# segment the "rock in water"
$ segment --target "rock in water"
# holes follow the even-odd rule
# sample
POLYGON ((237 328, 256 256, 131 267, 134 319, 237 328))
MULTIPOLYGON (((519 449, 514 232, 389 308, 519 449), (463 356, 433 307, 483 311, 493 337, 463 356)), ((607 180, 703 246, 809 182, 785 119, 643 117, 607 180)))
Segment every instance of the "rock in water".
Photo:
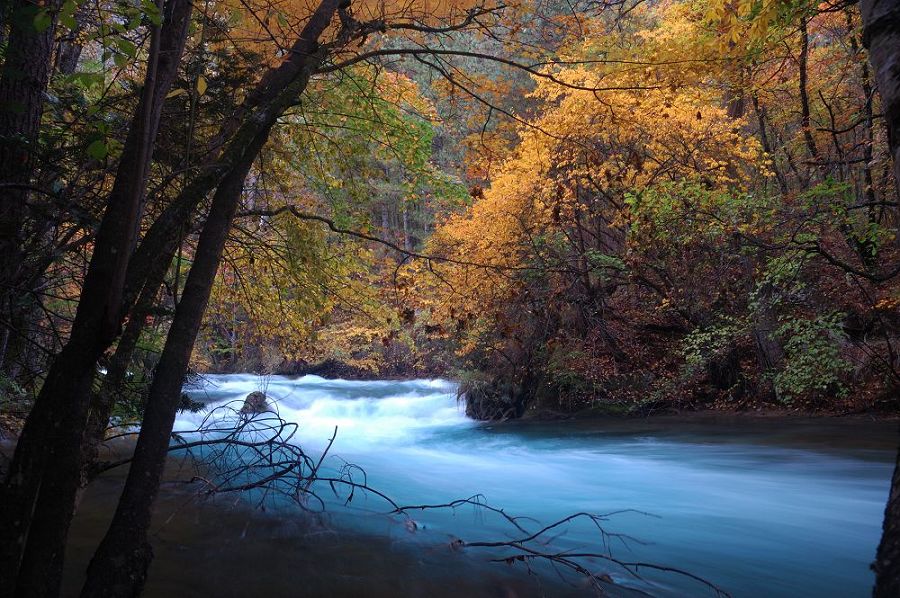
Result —
POLYGON ((269 410, 269 407, 266 395, 260 391, 255 391, 249 394, 248 394, 240 411, 241 414, 248 415, 261 413, 269 410))

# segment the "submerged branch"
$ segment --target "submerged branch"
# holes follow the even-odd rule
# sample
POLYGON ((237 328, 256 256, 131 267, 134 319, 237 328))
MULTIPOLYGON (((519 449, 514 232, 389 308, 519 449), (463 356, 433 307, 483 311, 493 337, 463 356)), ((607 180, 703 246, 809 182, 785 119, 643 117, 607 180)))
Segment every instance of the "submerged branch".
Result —
MULTIPOLYGON (((482 494, 439 504, 402 505, 389 495, 369 485, 364 470, 355 464, 344 462, 331 474, 324 472, 323 467, 337 437, 337 426, 319 457, 314 459, 292 440, 299 426, 282 418, 274 407, 259 413, 248 414, 241 410, 242 401, 235 401, 213 408, 195 430, 174 432, 170 452, 187 451, 200 471, 186 483, 201 482, 200 494, 207 496, 223 493, 262 493, 255 504, 261 506, 268 497, 280 497, 308 512, 321 514, 326 511, 326 501, 319 494, 314 485, 327 484, 334 496, 348 507, 358 493, 380 499, 390 508, 382 514, 401 516, 408 530, 417 531, 420 526, 409 513, 469 507, 493 514, 516 531, 518 536, 507 539, 490 539, 471 541, 455 538, 450 542, 450 549, 512 550, 511 554, 488 558, 490 562, 526 565, 530 574, 538 574, 531 567, 532 563, 547 563, 565 579, 560 569, 582 576, 598 591, 604 592, 603 584, 615 583, 608 570, 594 572, 587 563, 593 559, 611 565, 633 579, 642 579, 641 570, 672 574, 700 583, 719 597, 730 596, 726 591, 700 576, 678 568, 639 561, 620 560, 614 556, 610 540, 617 540, 628 548, 629 543, 645 544, 632 536, 607 531, 603 525, 616 515, 631 513, 653 517, 650 513, 632 509, 625 509, 597 514, 585 512, 574 513, 543 526, 533 518, 508 514, 506 510, 490 505, 482 494), (602 550, 569 551, 553 549, 553 543, 567 531, 568 526, 586 521, 599 533, 602 550), (195 440, 186 440, 185 436, 200 436, 195 440)), ((106 471, 129 463, 131 458, 101 464, 98 471, 106 471)), ((112 437, 119 438, 138 432, 126 431, 112 437)))

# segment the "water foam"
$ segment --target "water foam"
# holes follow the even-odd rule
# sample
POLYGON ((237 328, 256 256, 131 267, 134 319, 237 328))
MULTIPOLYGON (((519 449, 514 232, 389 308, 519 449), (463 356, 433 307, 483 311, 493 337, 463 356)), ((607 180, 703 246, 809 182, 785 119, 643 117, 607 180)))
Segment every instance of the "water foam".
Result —
POLYGON ((325 443, 337 427, 342 448, 363 448, 372 444, 409 444, 429 435, 450 429, 475 425, 464 416, 462 405, 456 400, 456 386, 449 381, 437 379, 397 381, 370 381, 332 380, 310 375, 299 378, 291 378, 280 376, 263 377, 246 374, 208 375, 200 383, 186 387, 185 391, 195 400, 205 403, 205 410, 195 414, 182 413, 176 423, 176 430, 192 430, 201 425, 215 407, 231 403, 237 409, 247 394, 256 391, 264 391, 273 407, 284 420, 299 424, 298 440, 316 446, 325 443))

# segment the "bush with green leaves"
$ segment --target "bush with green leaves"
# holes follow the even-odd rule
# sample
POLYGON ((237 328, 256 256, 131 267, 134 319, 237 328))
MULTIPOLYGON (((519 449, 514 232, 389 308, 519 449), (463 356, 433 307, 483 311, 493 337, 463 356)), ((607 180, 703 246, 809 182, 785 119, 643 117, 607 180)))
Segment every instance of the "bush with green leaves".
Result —
POLYGON ((685 337, 680 351, 688 367, 701 367, 713 360, 722 356, 734 345, 739 338, 747 333, 748 325, 744 319, 725 315, 712 325, 695 329, 685 337))
POLYGON ((846 396, 847 389, 842 380, 852 366, 841 354, 841 342, 846 336, 842 327, 843 314, 837 312, 810 319, 791 319, 784 322, 776 332, 783 341, 785 356, 784 368, 772 378, 779 397, 782 401, 789 404, 801 396, 815 396, 833 392, 837 396, 846 396))

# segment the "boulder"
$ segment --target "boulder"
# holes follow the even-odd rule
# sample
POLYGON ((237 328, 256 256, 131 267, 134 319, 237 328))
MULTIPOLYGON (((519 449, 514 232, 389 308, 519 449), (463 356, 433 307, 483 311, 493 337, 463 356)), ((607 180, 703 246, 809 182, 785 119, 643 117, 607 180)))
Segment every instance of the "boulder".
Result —
POLYGON ((269 410, 269 405, 265 393, 259 391, 255 391, 248 394, 240 411, 241 414, 246 415, 251 415, 261 413, 269 410))
POLYGON ((466 404, 466 415, 471 418, 479 420, 500 421, 519 418, 524 413, 528 397, 517 385, 508 383, 496 379, 489 382, 477 381, 471 381, 461 384, 458 391, 459 397, 464 399, 466 404))

